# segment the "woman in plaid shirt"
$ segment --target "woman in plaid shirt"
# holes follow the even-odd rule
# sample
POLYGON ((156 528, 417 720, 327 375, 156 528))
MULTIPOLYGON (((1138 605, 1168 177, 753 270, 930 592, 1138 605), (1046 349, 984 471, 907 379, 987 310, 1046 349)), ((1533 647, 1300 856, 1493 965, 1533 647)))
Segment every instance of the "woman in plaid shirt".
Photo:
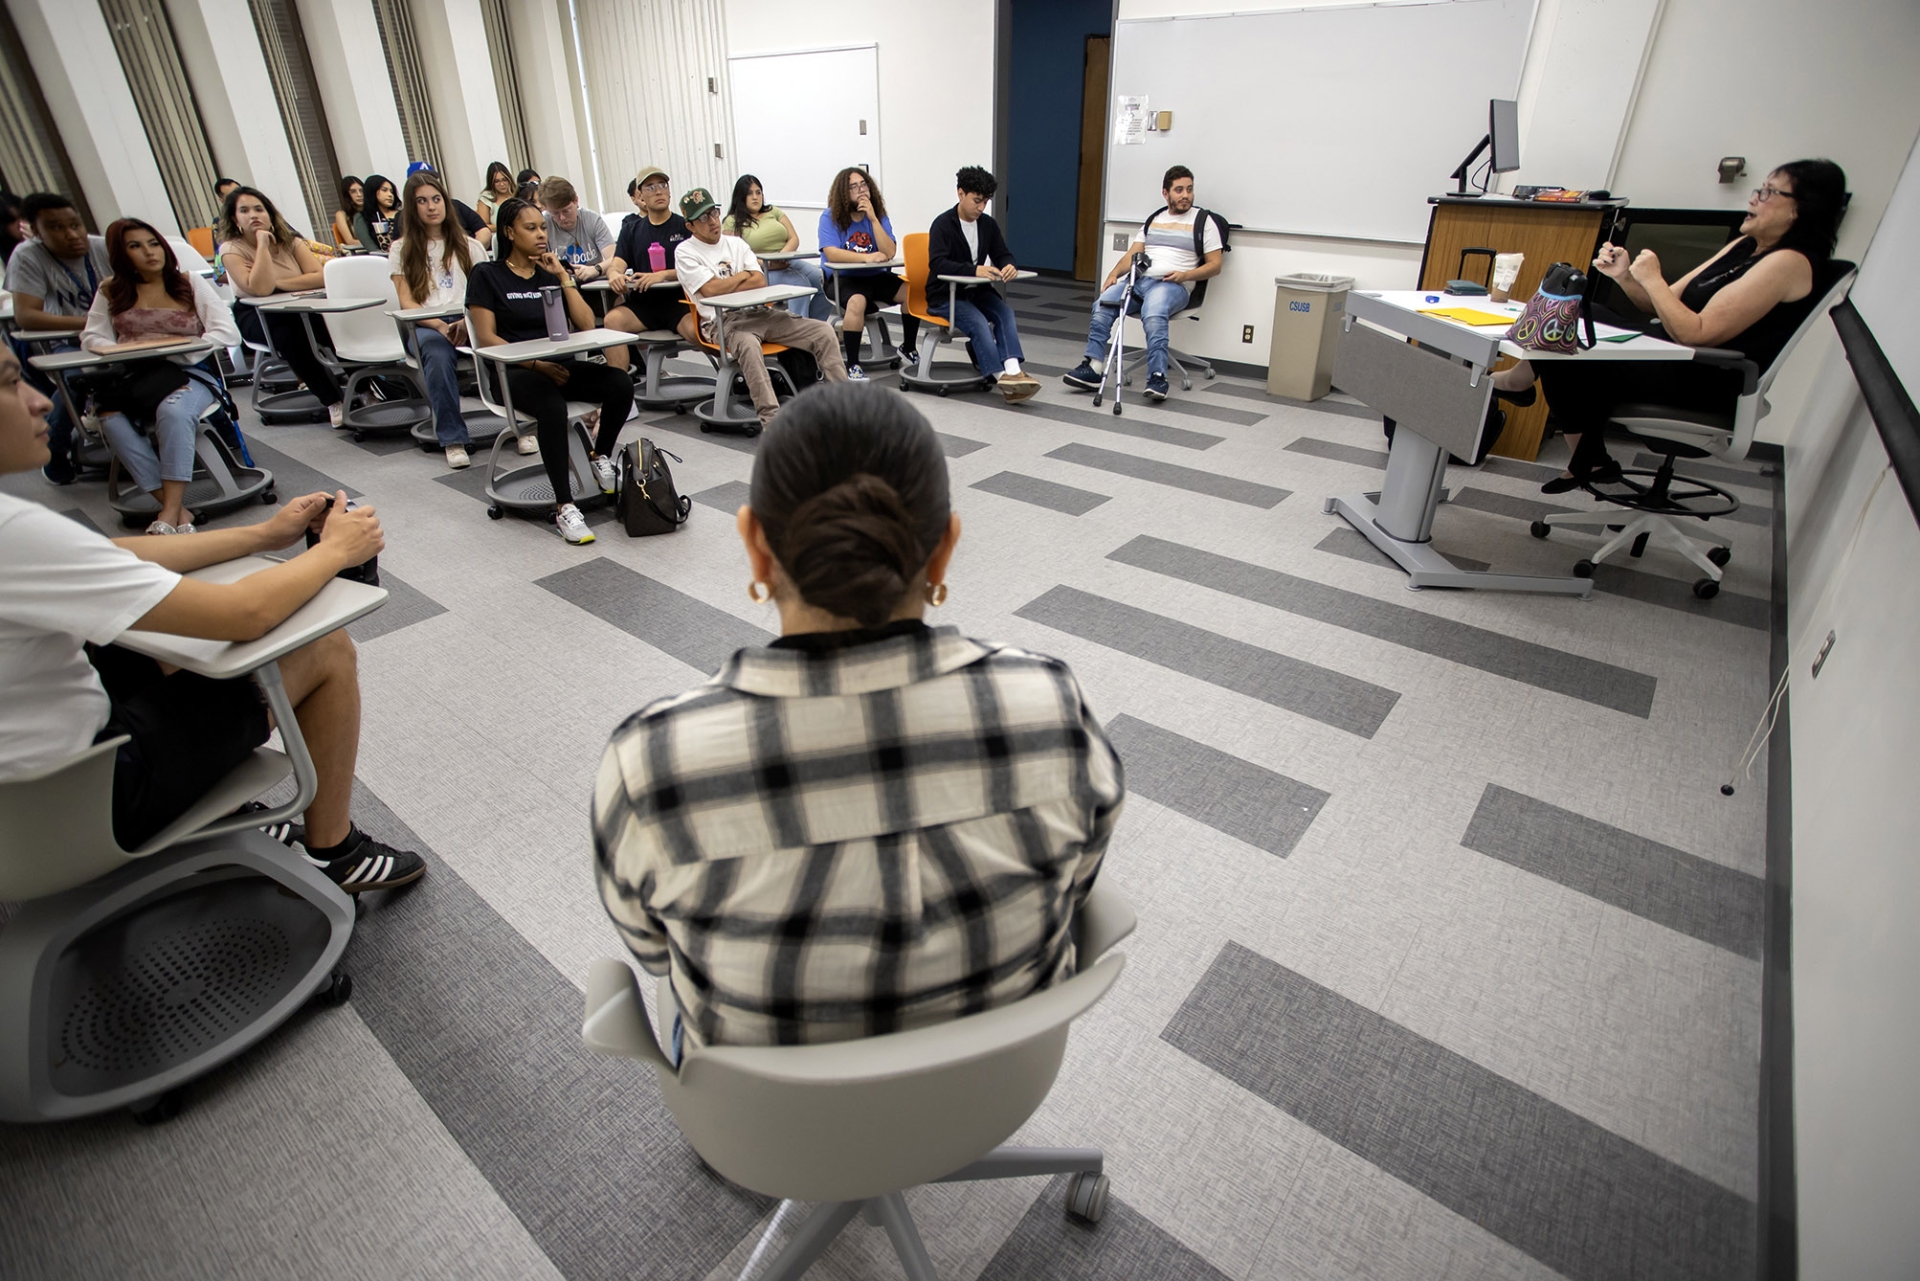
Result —
POLYGON ((843 384, 817 387, 791 403, 762 438, 739 527, 753 576, 749 593, 778 606, 782 636, 768 646, 738 650, 705 685, 645 707, 615 730, 596 779, 593 818, 598 885, 613 922, 645 969, 670 976, 682 1034, 702 1044, 792 1044, 864 1037, 952 1019, 1018 1000, 1075 972, 1070 920, 1092 885, 1124 796, 1121 765, 1063 661, 922 623, 924 609, 946 599, 946 571, 959 536, 943 453, 926 420, 894 391, 843 384))

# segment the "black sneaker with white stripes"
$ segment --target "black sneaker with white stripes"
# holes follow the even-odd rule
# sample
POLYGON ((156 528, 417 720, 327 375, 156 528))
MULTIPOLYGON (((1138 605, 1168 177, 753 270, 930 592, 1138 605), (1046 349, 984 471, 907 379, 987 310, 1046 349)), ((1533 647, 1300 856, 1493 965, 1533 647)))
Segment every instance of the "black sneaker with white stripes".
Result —
POLYGON ((350 837, 348 852, 328 860, 317 858, 310 852, 303 856, 349 894, 393 888, 411 883, 421 878, 426 870, 424 862, 415 852, 395 849, 354 828, 350 837))

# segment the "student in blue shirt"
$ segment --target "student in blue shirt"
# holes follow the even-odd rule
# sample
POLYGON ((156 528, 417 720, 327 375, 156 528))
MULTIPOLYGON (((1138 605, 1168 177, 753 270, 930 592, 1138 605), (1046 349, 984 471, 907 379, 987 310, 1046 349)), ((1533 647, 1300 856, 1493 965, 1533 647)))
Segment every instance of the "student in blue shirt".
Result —
MULTIPOLYGON (((823 267, 839 277, 839 295, 844 309, 842 338, 850 380, 862 380, 865 376, 857 363, 867 309, 907 301, 907 282, 879 264, 891 262, 899 251, 879 188, 862 168, 850 167, 837 173, 830 190, 828 203, 819 220, 818 235, 823 267)), ((902 356, 910 362, 917 359, 916 344, 919 321, 908 314, 904 316, 902 356)))

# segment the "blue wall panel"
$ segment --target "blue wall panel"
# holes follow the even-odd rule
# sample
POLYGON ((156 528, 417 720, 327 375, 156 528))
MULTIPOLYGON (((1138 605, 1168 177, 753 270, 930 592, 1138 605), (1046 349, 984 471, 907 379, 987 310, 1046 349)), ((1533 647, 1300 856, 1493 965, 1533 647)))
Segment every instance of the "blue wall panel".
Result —
POLYGON ((1024 266, 1069 271, 1073 268, 1086 36, 1112 32, 1112 0, 1012 0, 1008 174, 1003 177, 1010 194, 1009 206, 1000 216, 1016 261, 1024 266))

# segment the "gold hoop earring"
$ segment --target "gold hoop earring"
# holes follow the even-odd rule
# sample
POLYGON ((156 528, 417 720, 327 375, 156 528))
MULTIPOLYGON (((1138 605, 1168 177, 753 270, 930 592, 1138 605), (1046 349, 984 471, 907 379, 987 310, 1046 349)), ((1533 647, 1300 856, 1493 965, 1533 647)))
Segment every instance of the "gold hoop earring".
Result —
POLYGON ((940 583, 929 583, 926 588, 925 597, 928 604, 936 608, 944 604, 948 597, 949 591, 948 586, 944 582, 940 583))
POLYGON ((771 600, 773 594, 771 585, 759 580, 752 580, 749 585, 749 597, 757 604, 763 604, 771 600))

